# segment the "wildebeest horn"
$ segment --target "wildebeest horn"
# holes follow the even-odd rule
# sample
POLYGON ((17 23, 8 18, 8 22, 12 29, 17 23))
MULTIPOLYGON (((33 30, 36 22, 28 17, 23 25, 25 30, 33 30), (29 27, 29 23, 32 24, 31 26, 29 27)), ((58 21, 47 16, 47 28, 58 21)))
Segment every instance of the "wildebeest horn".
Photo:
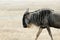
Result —
POLYGON ((29 12, 29 8, 27 8, 26 12, 29 12))

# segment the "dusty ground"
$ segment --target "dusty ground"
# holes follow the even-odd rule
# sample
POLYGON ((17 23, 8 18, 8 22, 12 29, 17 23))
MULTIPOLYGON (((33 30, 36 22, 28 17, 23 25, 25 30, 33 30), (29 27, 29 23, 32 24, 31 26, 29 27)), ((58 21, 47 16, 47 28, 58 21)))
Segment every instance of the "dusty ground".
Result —
MULTIPOLYGON (((24 13, 26 10, 6 10, 8 9, 4 10, 2 10, 4 9, 0 10, 0 40, 35 40, 36 34, 38 30, 38 27, 34 26, 34 25, 30 28, 23 28, 22 23, 22 17, 24 13)), ((60 29, 51 28, 52 33, 54 40, 60 40, 60 29)), ((38 39, 39 40, 51 40, 50 36, 49 36, 47 31, 48 30, 44 29, 38 39)))

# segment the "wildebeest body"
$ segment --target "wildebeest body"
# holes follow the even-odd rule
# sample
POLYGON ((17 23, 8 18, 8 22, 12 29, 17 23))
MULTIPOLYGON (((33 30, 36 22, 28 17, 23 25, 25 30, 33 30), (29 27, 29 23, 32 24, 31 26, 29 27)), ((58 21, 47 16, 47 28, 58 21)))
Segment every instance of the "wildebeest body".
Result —
POLYGON ((52 14, 55 12, 52 12, 52 11, 48 9, 43 9, 45 10, 39 10, 32 12, 27 12, 29 11, 25 12, 25 14, 23 16, 23 27, 27 28, 29 25, 30 24, 34 24, 38 26, 39 26, 39 30, 36 36, 36 39, 34 40, 37 40, 38 37, 42 30, 42 29, 47 28, 47 30, 51 38, 51 40, 53 40, 53 38, 51 32, 50 27, 59 28, 60 28, 60 15, 52 14))
POLYGON ((57 14, 53 14, 53 17, 54 21, 52 22, 55 22, 50 24, 53 24, 49 27, 52 27, 60 29, 60 13, 59 15, 57 14))

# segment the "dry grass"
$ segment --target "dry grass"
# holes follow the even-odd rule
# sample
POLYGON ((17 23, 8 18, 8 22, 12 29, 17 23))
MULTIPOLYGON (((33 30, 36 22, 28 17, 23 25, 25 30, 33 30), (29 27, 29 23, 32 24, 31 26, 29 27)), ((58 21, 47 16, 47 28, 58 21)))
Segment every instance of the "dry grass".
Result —
MULTIPOLYGON (((23 28, 22 23, 22 17, 24 13, 26 10, 13 10, 9 9, 11 10, 5 9, 2 10, 0 10, 0 40, 34 40, 36 36, 37 30, 38 32, 38 27, 34 27, 34 25, 30 28, 25 28, 27 29, 23 28)), ((46 29, 44 29, 38 39, 39 40, 51 40, 46 29)), ((53 36, 54 40, 60 40, 60 29, 56 29, 52 28, 51 29, 53 36)))

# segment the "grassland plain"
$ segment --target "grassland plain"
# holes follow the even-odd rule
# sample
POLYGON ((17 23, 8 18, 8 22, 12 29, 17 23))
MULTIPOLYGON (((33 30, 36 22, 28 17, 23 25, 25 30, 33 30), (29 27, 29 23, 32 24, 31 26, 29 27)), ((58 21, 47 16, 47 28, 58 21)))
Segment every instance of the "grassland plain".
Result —
MULTIPOLYGON (((27 8, 25 9, 26 8, 21 9, 18 7, 8 8, 10 7, 6 8, 8 7, 4 8, 5 7, 1 8, 0 9, 0 40, 35 40, 36 34, 38 30, 38 27, 37 27, 33 25, 32 26, 31 28, 23 28, 22 23, 22 19, 23 15, 27 8)), ((48 34, 47 30, 45 28, 40 35, 38 39, 39 40, 51 40, 50 36, 48 34)), ((51 28, 52 33, 54 40, 60 40, 60 29, 51 28)), ((38 9, 38 7, 36 8, 32 8, 34 9, 30 8, 30 11, 34 11, 34 10, 38 9)), ((55 10, 58 9, 57 7, 55 10)))

